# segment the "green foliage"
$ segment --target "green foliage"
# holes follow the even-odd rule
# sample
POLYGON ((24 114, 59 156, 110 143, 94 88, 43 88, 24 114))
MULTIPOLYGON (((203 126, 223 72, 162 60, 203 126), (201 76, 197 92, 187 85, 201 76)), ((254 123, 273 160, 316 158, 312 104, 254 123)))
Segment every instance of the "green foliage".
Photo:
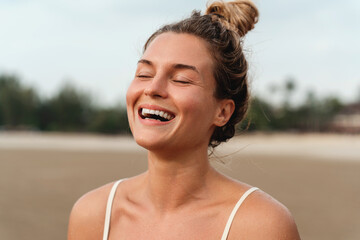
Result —
POLYGON ((91 123, 89 127, 89 131, 96 132, 108 134, 125 133, 130 133, 128 123, 126 108, 125 108, 121 106, 115 108, 101 109, 97 110, 91 123))
POLYGON ((42 104, 39 110, 39 114, 42 118, 40 129, 46 130, 65 131, 86 131, 89 124, 91 120, 93 109, 90 96, 86 94, 81 92, 71 85, 65 83, 56 95, 48 101, 42 104))
POLYGON ((94 106, 90 95, 80 91, 72 85, 68 83, 63 85, 53 97, 49 99, 40 99, 37 93, 32 88, 28 88, 21 85, 19 80, 16 76, 8 75, 0 75, 0 128, 9 129, 37 129, 45 131, 89 132, 87 131, 110 134, 121 133, 129 133, 126 111, 124 107, 116 107, 103 109, 94 106))
MULTIPOLYGON (((0 128, 11 129, 37 129, 46 131, 94 132, 108 134, 117 134, 130 133, 127 119, 126 108, 122 105, 113 107, 103 108, 94 106, 91 96, 88 94, 80 91, 70 84, 64 84, 54 96, 49 99, 40 99, 34 89, 22 85, 17 77, 12 75, 0 75, 0 128)), ((296 90, 296 81, 292 78, 287 78, 281 86, 272 85, 270 90, 272 94, 280 94, 283 100, 281 104, 276 106, 259 97, 255 96, 252 98, 247 117, 238 127, 238 132, 246 129, 250 131, 326 131, 329 123, 333 118, 343 107, 341 101, 337 97, 332 96, 322 99, 318 99, 315 94, 311 92, 307 93, 306 99, 302 104, 295 106, 291 104, 291 100, 296 90)))
POLYGON ((339 99, 333 96, 328 97, 321 100, 316 97, 314 93, 309 92, 304 103, 298 106, 291 106, 289 99, 291 97, 289 93, 294 91, 296 85, 286 80, 285 85, 284 100, 282 105, 276 107, 267 103, 265 100, 258 97, 254 97, 251 102, 251 103, 247 118, 238 126, 238 130, 243 129, 247 126, 249 131, 299 131, 303 132, 308 131, 327 131, 329 124, 333 118, 343 107, 343 105, 339 99))
POLYGON ((16 76, 8 75, 0 75, 0 126, 11 129, 16 128, 25 128, 27 129, 36 127, 38 119, 36 114, 38 103, 39 105, 39 99, 36 93, 32 88, 28 88, 21 85, 19 80, 16 76))
POLYGON ((238 128, 247 130, 252 131, 256 130, 259 131, 270 131, 272 127, 270 123, 271 120, 270 120, 272 113, 273 110, 271 106, 261 99, 257 97, 253 97, 251 101, 249 110, 246 119, 242 122, 238 128))

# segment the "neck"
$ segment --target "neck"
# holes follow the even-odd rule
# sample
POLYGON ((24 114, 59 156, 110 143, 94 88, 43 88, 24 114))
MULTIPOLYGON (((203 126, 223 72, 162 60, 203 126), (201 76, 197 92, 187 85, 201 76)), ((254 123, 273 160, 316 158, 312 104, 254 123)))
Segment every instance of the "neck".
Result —
POLYGON ((149 151, 148 156, 148 166, 149 170, 146 177, 147 190, 147 194, 154 207, 161 212, 168 212, 178 209, 186 204, 189 200, 200 199, 205 196, 207 185, 209 181, 209 176, 215 172, 211 167, 208 160, 207 145, 205 149, 186 152, 167 154, 149 151))

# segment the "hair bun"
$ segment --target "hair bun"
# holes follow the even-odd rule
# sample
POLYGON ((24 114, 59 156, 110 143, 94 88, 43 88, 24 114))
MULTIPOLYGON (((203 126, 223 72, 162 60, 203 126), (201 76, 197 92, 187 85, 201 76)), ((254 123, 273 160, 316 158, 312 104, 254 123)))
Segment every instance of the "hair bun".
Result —
POLYGON ((253 29, 258 20, 259 13, 255 5, 252 1, 248 0, 237 0, 239 1, 226 2, 220 1, 216 1, 212 3, 207 7, 206 14, 213 14, 221 17, 219 19, 222 23, 221 16, 230 24, 230 28, 234 28, 240 36, 244 36, 249 31, 253 29))

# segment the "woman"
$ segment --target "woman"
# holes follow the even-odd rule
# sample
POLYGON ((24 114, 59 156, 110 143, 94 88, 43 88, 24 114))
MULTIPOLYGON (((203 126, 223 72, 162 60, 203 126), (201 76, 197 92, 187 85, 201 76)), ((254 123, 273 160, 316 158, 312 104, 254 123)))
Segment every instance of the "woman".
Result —
POLYGON ((75 205, 70 216, 68 240, 114 239, 204 239, 208 240, 215 239, 229 240, 244 239, 290 240, 300 239, 296 226, 288 210, 281 204, 260 190, 226 177, 216 171, 209 165, 208 149, 234 136, 235 124, 243 119, 248 106, 247 63, 241 48, 242 38, 257 23, 258 12, 253 3, 247 0, 242 0, 229 3, 215 2, 208 7, 205 16, 195 11, 191 17, 177 23, 164 26, 152 35, 145 45, 143 55, 139 61, 134 80, 127 91, 127 108, 130 127, 137 143, 148 150, 148 171, 138 176, 109 184, 84 195, 75 205))

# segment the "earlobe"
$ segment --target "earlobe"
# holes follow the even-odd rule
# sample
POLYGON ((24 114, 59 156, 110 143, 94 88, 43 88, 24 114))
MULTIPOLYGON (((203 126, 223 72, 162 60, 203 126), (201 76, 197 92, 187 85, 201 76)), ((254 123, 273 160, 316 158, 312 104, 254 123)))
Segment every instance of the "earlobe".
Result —
POLYGON ((220 101, 218 111, 215 117, 215 125, 219 127, 223 126, 228 122, 232 115, 234 111, 235 107, 234 101, 231 99, 224 99, 220 101))

